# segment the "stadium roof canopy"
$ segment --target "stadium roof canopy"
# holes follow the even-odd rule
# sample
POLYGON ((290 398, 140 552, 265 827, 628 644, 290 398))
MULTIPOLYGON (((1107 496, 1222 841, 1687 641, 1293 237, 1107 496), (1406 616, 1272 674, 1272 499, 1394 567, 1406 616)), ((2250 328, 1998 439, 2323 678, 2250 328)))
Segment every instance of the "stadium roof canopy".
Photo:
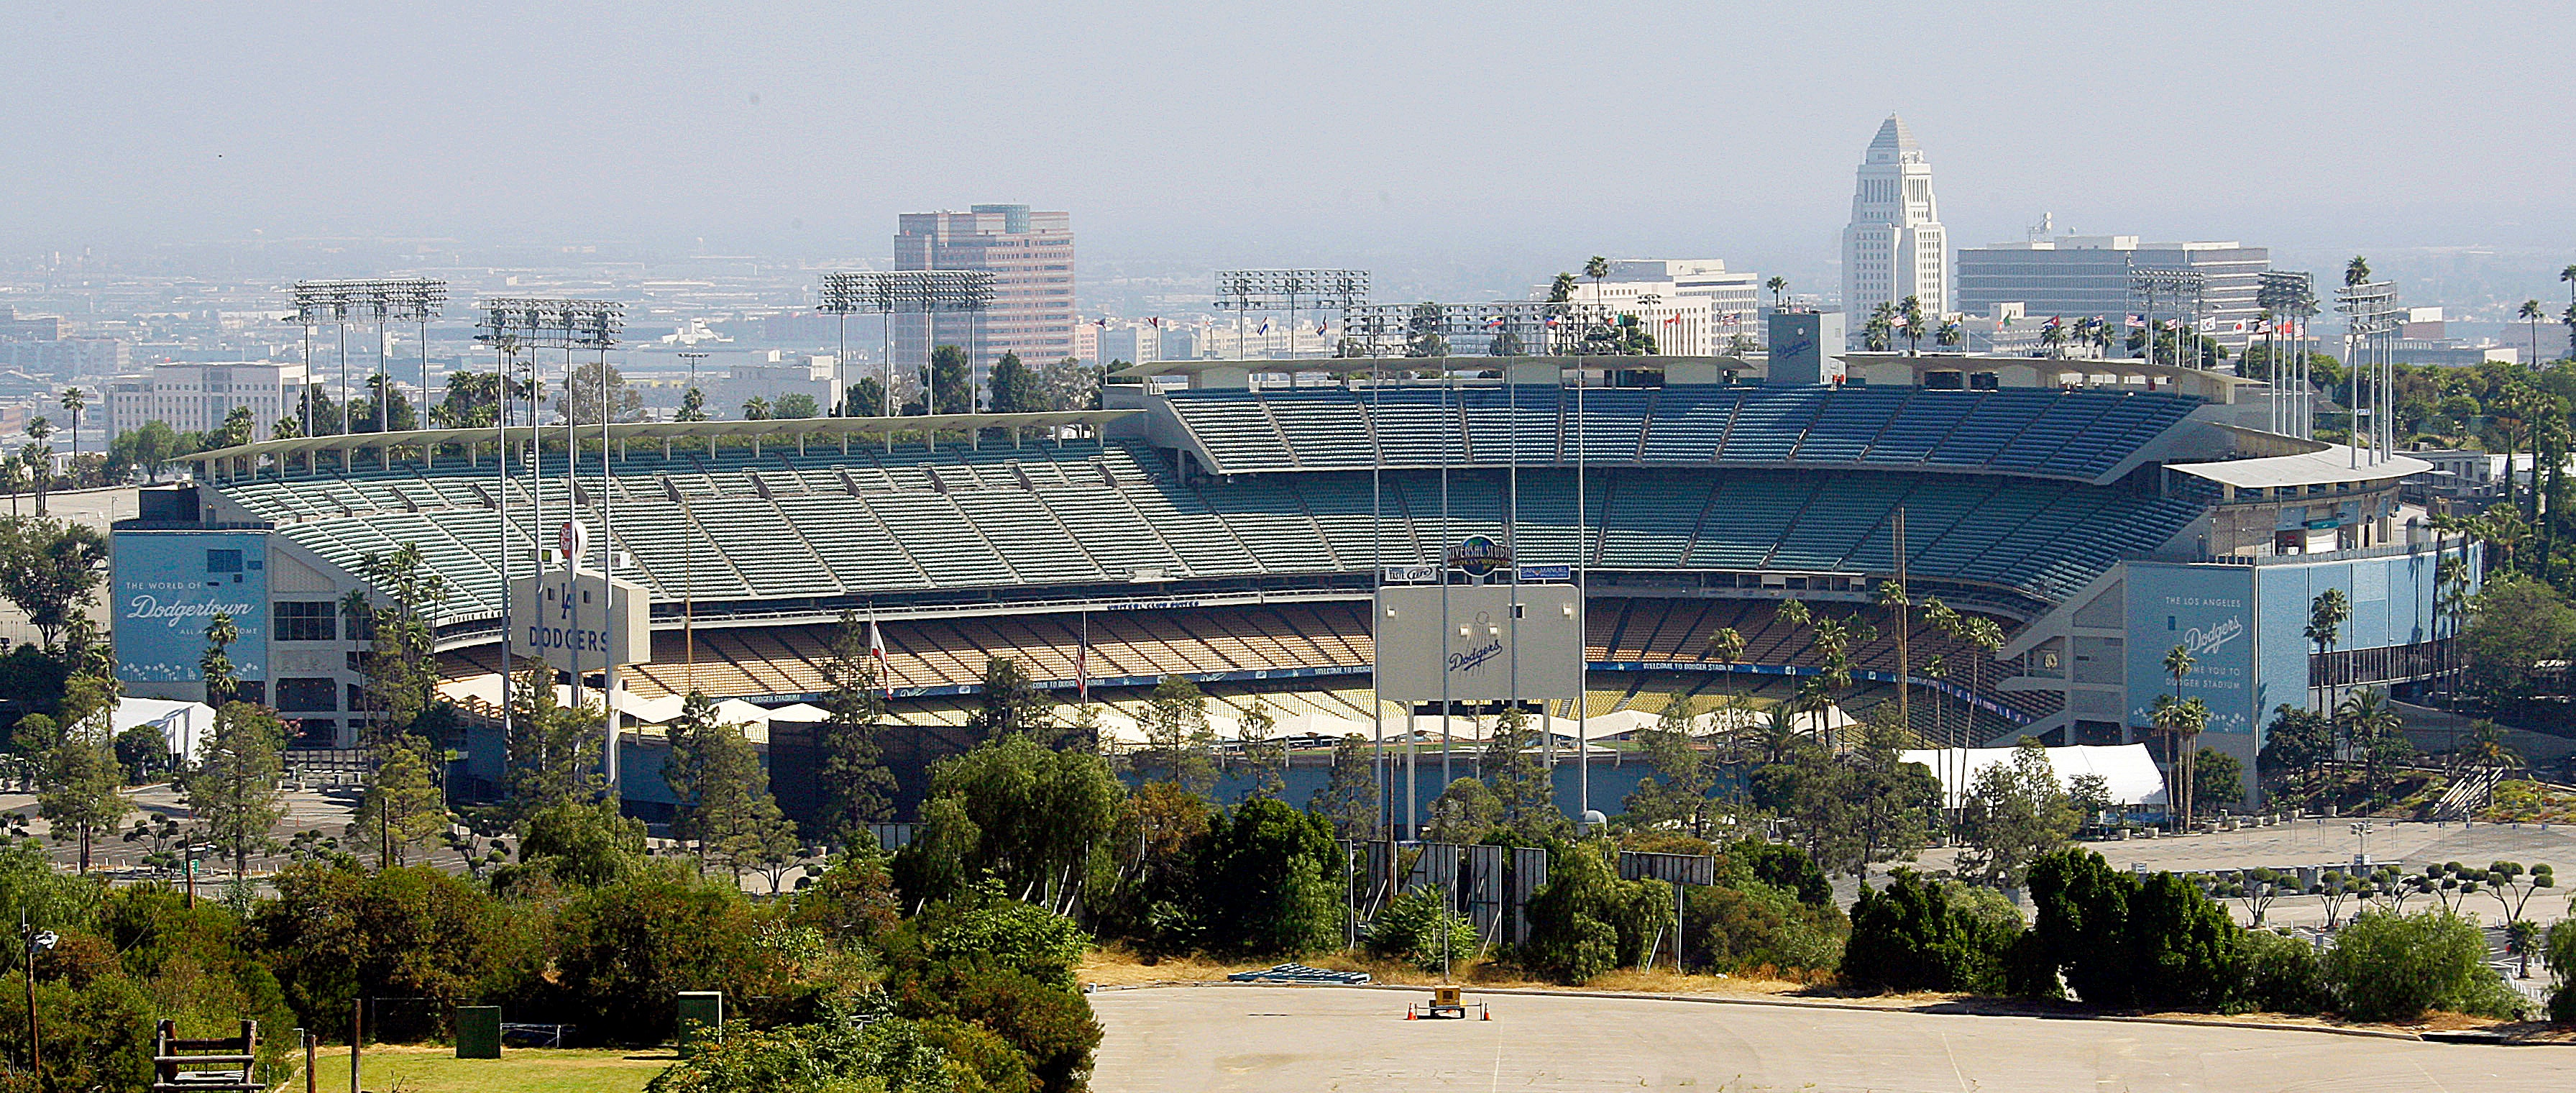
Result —
MULTIPOLYGON (((882 436, 887 434, 995 429, 1058 429, 1068 426, 1100 427, 1141 410, 1085 410, 1052 412, 956 414, 876 417, 613 423, 605 427, 610 438, 623 444, 697 438, 882 436)), ((496 428, 455 428, 346 434, 267 440, 184 456, 201 467, 201 477, 212 478, 217 467, 237 468, 244 474, 261 458, 411 448, 434 451, 438 446, 479 444, 494 439, 496 428)), ((533 430, 546 440, 563 435, 568 429, 560 424, 509 427, 507 438, 524 443, 533 430)), ((599 437, 602 426, 587 423, 569 430, 586 442, 599 437)))
POLYGON ((1762 363, 1738 356, 1606 356, 1562 355, 1505 357, 1460 355, 1438 357, 1251 359, 1202 359, 1142 362, 1109 373, 1114 378, 1140 378, 1171 375, 1197 376, 1240 372, 1260 374, 1400 372, 1442 367, 1463 371, 1510 369, 1526 380, 1530 371, 1615 368, 1622 371, 1687 372, 1696 369, 1738 372, 1760 372, 1762 363))
POLYGON ((1853 352, 1841 355, 1850 375, 1880 385, 1921 385, 1927 373, 1993 372, 2003 387, 2134 387, 2141 390, 2172 391, 2221 405, 2234 403, 2241 389, 2263 386, 2260 382, 2224 373, 2128 358, 2060 358, 1975 354, 1935 353, 1918 354, 1853 352))
POLYGON ((2169 469, 2237 489, 2285 487, 2392 480, 2432 470, 2434 464, 2399 454, 2377 462, 2356 455, 2356 450, 2343 445, 2325 445, 2318 451, 2203 463, 2171 463, 2169 469))

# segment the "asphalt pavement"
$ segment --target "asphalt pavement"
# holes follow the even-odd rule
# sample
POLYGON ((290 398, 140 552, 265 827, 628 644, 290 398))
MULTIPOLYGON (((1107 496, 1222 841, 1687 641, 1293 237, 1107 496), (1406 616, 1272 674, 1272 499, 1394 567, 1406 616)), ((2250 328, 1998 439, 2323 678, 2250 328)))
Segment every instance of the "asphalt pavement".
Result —
POLYGON ((2576 1047, 2495 1047, 2242 1028, 1546 995, 1491 995, 1492 1021, 1405 1021, 1415 991, 1231 985, 1101 991, 1091 1001, 1107 1033, 1091 1085, 1102 1093, 1176 1091, 1623 1090, 1680 1088, 1737 1093, 1772 1090, 1812 1093, 2136 1093, 2170 1090, 2222 1093, 2535 1090, 2565 1087, 2576 1047))

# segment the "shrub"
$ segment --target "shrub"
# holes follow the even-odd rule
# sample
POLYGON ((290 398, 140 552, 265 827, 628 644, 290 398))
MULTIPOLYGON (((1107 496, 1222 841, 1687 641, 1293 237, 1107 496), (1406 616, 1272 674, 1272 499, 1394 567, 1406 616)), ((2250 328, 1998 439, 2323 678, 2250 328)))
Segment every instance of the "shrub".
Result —
POLYGON ((2553 1021, 2576 1024, 2576 918, 2568 918, 2554 924, 2545 935, 2546 961, 2557 977, 2557 985, 2550 997, 2550 1016, 2553 1021))
POLYGON ((960 1093, 1037 1093, 1042 1083, 1030 1070, 1028 1057, 990 1029, 947 1016, 936 1016, 918 1021, 924 1038, 947 1054, 951 1078, 960 1093))
POLYGON ((1821 906, 1833 904, 1831 886, 1825 874, 1805 852, 1793 846, 1769 843, 1756 839, 1746 839, 1728 847, 1726 853, 1730 863, 1741 862, 1755 880, 1790 892, 1802 903, 1821 906))
POLYGON ((1383 908, 1371 925, 1365 941, 1368 952, 1382 959, 1402 959, 1428 972, 1443 968, 1443 926, 1447 931, 1449 964, 1462 965, 1476 954, 1481 942, 1470 921, 1450 909, 1448 892, 1439 885, 1423 885, 1399 894, 1383 908))
POLYGON ((2031 997, 2058 998, 2058 976, 2084 1001, 2095 1006, 2116 1007, 2134 1004, 2137 985, 2132 981, 2126 933, 2129 900, 2138 888, 2133 878, 2112 871, 2099 854, 2078 848, 2066 848, 2040 856, 2030 867, 2027 886, 2035 909, 2029 960, 2017 992, 2031 997))
POLYGON ((2266 930, 2247 930, 2240 940, 2242 979, 2231 1009, 2294 1014, 2321 1013, 2332 1005, 2315 947, 2303 940, 2266 930))
POLYGON ((1532 975, 1566 984, 1579 984, 1614 967, 1640 963, 1657 927, 1670 922, 1671 897, 1664 884, 1621 881, 1615 875, 1601 845, 1553 843, 1550 848, 1550 879, 1524 905, 1529 939, 1519 948, 1518 961, 1532 975))
POLYGON ((947 1093, 954 1088, 949 1058, 920 1025, 900 1018, 881 1017, 862 1028, 845 1013, 834 1013, 826 1021, 762 1031, 740 1022, 728 1023, 721 1040, 702 1047, 686 1059, 653 1078, 646 1087, 650 1093, 858 1093, 863 1090, 890 1093, 947 1093))
POLYGON ((907 1016, 922 1019, 946 1017, 983 1026, 1026 1058, 1026 1068, 1043 1090, 1061 1093, 1082 1089, 1103 1033, 1084 998, 1073 989, 1003 966, 966 960, 954 960, 930 965, 899 984, 899 1010, 907 1016))
POLYGON ((1838 972, 1845 985, 1865 990, 2001 992, 2006 960, 2019 931, 1965 906, 1953 904, 1941 885, 1900 867, 1883 890, 1864 889, 1851 915, 1851 933, 1838 972))
POLYGON ((1342 850, 1326 823, 1274 799, 1248 801, 1211 825, 1201 871, 1206 938, 1211 947, 1244 955, 1294 957, 1335 946, 1341 937, 1342 850))
POLYGON ((252 919, 253 934, 305 1028, 335 1028, 346 1019, 352 1000, 361 996, 434 998, 438 1009, 500 997, 535 979, 542 960, 531 907, 506 907, 478 885, 426 866, 388 868, 372 874, 310 865, 289 868, 276 878, 277 899, 261 904, 252 919))
POLYGON ((2518 998, 2486 962, 2487 950, 2483 936, 2471 920, 2446 911, 2430 910, 2408 916, 2370 909, 2357 915, 2337 934, 2336 943, 2322 961, 2325 980, 2345 1012, 2361 1020, 2410 1022, 2433 1008, 2496 1017, 2513 1017, 2521 1007, 2518 998))
POLYGON ((989 883, 964 900, 931 906, 915 921, 922 939, 922 954, 928 962, 969 961, 1004 968, 1068 990, 1074 987, 1073 969, 1091 948, 1092 939, 1071 921, 1031 904, 1005 897, 989 883))
POLYGON ((1787 891, 1758 881, 1741 881, 1731 884, 1695 887, 1689 890, 1685 933, 1693 942, 1684 955, 1687 965, 1702 970, 1733 974, 1766 967, 1790 977, 1832 969, 1839 963, 1849 926, 1839 908, 1806 904, 1787 891))
POLYGON ((674 1031, 673 993, 686 990, 723 990, 738 997, 751 964, 754 929, 747 901, 734 886, 709 883, 668 869, 649 869, 625 880, 581 893, 565 906, 559 918, 553 945, 559 995, 583 1024, 604 1030, 617 1042, 644 1044, 665 1043, 674 1031))
POLYGON ((2225 1004, 2243 978, 2239 946, 2244 931, 2197 887, 2171 872, 2160 872, 2149 877, 2129 899, 2125 929, 2135 998, 2142 1007, 2215 1009, 2225 1004))

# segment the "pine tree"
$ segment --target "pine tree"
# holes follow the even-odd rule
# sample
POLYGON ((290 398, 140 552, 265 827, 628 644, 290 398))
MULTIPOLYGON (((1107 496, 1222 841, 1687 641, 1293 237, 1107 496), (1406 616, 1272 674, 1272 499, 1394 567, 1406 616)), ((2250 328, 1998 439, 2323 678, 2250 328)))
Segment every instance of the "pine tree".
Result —
POLYGON ((1355 733, 1345 735, 1335 744, 1327 783, 1313 794, 1307 805, 1308 811, 1331 823, 1339 837, 1349 839, 1368 838, 1376 829, 1375 790, 1368 739, 1355 733))
POLYGON ((1535 735, 1528 726, 1528 714, 1514 706, 1499 716, 1482 760, 1482 772, 1500 806, 1499 822, 1524 838, 1535 840, 1568 834, 1566 820, 1554 801, 1552 779, 1544 763, 1533 752, 1535 735))
POLYGON ((78 837, 80 871, 87 872, 96 836, 112 831, 132 806, 121 793, 123 769, 116 759, 109 733, 117 686, 106 665, 92 659, 66 680, 59 721, 41 714, 28 715, 14 729, 20 747, 33 753, 39 762, 40 791, 37 799, 39 814, 51 823, 57 838, 78 837))
POLYGON ((402 866, 410 848, 428 845, 446 833, 451 823, 443 793, 433 779, 427 741, 406 737, 388 745, 368 781, 355 821, 351 824, 350 837, 377 848, 380 867, 402 866))
POLYGON ((532 661, 513 686, 510 735, 506 743, 510 816, 520 824, 537 813, 560 806, 588 802, 604 785, 594 744, 603 723, 596 707, 567 708, 558 702, 552 670, 532 661))
POLYGON ((1275 737, 1276 719, 1257 695, 1240 722, 1239 732, 1245 760, 1255 781, 1248 799, 1279 799, 1285 790, 1284 773, 1287 761, 1286 742, 1275 737))
POLYGON ((848 846, 870 838, 866 825, 890 817, 897 783, 883 761, 879 736, 883 710, 881 686, 862 622, 845 612, 826 651, 823 666, 826 691, 820 703, 829 715, 817 728, 820 757, 817 773, 823 800, 818 821, 822 836, 834 844, 848 846))
POLYGON ((710 858, 723 862, 738 882, 743 869, 794 852, 793 823, 785 819, 769 791, 757 751, 744 734, 742 725, 717 721, 713 702, 703 692, 691 691, 671 731, 670 752, 663 773, 679 806, 672 828, 675 836, 695 842, 702 866, 710 858))
POLYGON ((197 769, 185 782, 191 810, 204 826, 213 845, 232 859, 237 877, 246 872, 248 857, 268 845, 268 833, 284 812, 277 783, 282 772, 283 724, 267 709, 236 701, 218 711, 210 738, 203 744, 197 769))
POLYGON ((1205 794, 1215 785, 1216 773, 1211 756, 1215 738, 1206 720, 1204 695, 1194 683, 1182 675, 1165 676, 1152 693, 1143 726, 1145 745, 1138 757, 1138 768, 1159 768, 1161 775, 1147 780, 1172 783, 1192 793, 1205 794))
POLYGON ((1055 702, 1029 676, 1023 665, 1013 657, 988 657, 977 708, 968 715, 967 726, 979 739, 988 740, 1012 733, 1030 733, 1049 746, 1057 745, 1053 722, 1055 702))

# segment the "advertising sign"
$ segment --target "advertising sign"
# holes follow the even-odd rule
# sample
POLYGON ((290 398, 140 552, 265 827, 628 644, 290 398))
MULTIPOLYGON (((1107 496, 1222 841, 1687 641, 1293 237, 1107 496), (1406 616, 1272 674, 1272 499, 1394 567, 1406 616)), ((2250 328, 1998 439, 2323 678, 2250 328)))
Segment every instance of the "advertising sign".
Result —
POLYGON ((512 582, 512 641, 517 655, 542 657, 550 666, 567 672, 595 670, 607 664, 627 664, 650 661, 649 598, 643 586, 591 570, 551 570, 538 575, 518 578, 512 582))
POLYGON ((1445 697, 1458 702, 1574 698, 1580 692, 1582 644, 1576 613, 1578 590, 1568 585, 1382 586, 1377 599, 1376 670, 1378 691, 1389 700, 1432 703, 1445 697))
POLYGON ((209 531, 118 531, 111 533, 111 628, 120 679, 142 683, 202 680, 199 663, 207 647, 205 630, 215 614, 229 614, 240 635, 226 650, 238 680, 265 680, 268 624, 267 537, 265 532, 209 531))
POLYGON ((2127 719, 2132 727, 2152 724, 2151 709, 2158 695, 2171 694, 2176 684, 2162 663, 2177 644, 2187 650, 2195 663, 2180 683, 2182 699, 2200 698, 2210 711, 2208 733, 2253 733, 2257 727, 2252 567, 2172 566, 2131 563, 2128 576, 2127 719))

